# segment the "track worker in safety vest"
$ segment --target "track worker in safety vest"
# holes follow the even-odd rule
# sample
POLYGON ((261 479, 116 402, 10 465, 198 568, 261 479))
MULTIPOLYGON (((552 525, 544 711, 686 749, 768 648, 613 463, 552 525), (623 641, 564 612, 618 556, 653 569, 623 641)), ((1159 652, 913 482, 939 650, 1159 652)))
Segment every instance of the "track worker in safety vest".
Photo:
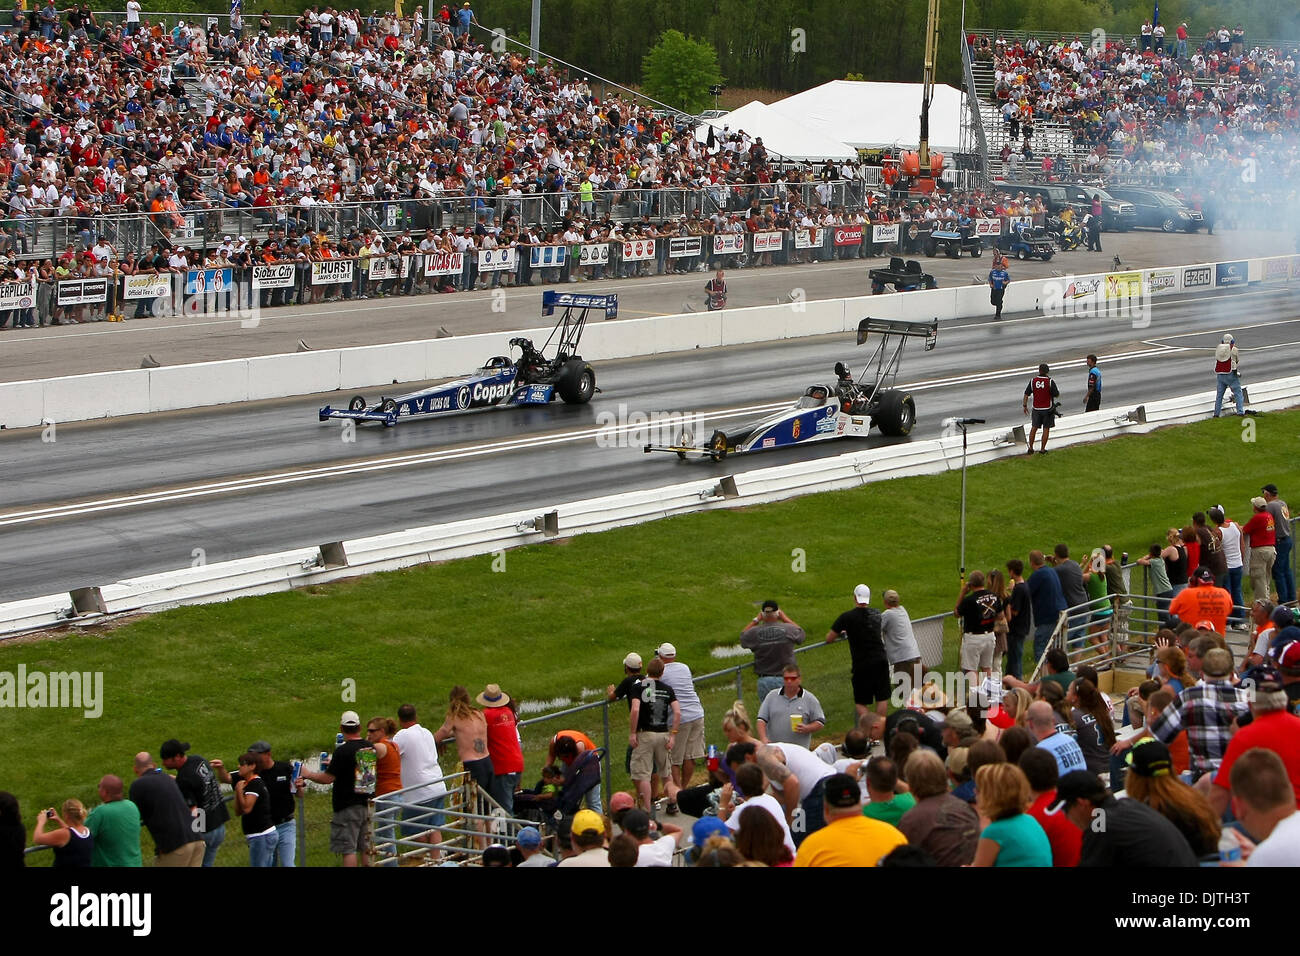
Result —
POLYGON ((1043 430, 1039 453, 1045 453, 1050 431, 1055 422, 1055 406, 1059 393, 1057 385, 1051 378, 1048 364, 1040 364, 1037 375, 1032 378, 1026 387, 1022 401, 1022 411, 1026 414, 1030 413, 1029 403, 1031 398, 1033 402, 1032 408, 1031 429, 1029 434, 1027 454, 1033 455, 1035 437, 1040 426, 1043 430))

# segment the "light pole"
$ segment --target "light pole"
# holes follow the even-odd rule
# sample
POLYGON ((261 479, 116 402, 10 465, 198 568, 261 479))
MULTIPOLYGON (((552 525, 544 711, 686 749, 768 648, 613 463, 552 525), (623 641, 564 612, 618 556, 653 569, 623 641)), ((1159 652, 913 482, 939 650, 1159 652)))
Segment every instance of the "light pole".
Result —
POLYGON ((961 429, 962 439, 961 487, 960 504, 960 554, 959 587, 964 587, 966 575, 965 557, 966 517, 966 474, 968 439, 967 432, 967 426, 975 424, 984 424, 987 420, 975 418, 951 418, 944 421, 945 428, 956 427, 961 429))

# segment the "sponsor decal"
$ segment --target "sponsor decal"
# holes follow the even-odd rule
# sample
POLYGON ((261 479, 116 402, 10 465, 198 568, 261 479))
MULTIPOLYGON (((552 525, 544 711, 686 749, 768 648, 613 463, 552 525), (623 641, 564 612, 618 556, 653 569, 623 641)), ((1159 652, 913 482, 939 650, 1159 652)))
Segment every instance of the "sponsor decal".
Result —
POLYGON ((762 440, 761 447, 765 449, 775 447, 776 443, 776 439, 773 437, 767 437, 762 440))
POLYGON ((1140 297, 1142 293, 1142 273, 1129 271, 1131 272, 1110 273, 1105 276, 1106 290, 1105 294, 1107 299, 1140 297))
POLYGON ((451 406, 451 394, 438 394, 413 399, 403 405, 404 410, 409 405, 410 414, 423 414, 449 410, 451 406))
POLYGON ((1248 262, 1243 261, 1217 263, 1215 268, 1216 276, 1216 286, 1223 287, 1243 285, 1248 284, 1248 262))
POLYGON ((825 231, 822 227, 812 229, 801 229, 796 231, 794 235, 794 246, 798 249, 820 248, 823 244, 825 231))
POLYGON ((712 245, 714 254, 731 254, 744 252, 744 234, 714 235, 712 245))
POLYGON ((609 263, 610 249, 610 244, 585 244, 581 247, 580 258, 580 265, 601 265, 609 263))
POLYGON ((487 249, 477 252, 479 272, 498 271, 506 271, 516 268, 516 248, 510 247, 508 248, 487 249))
POLYGON ((847 417, 841 416, 836 421, 836 425, 835 432, 837 436, 842 436, 844 433, 848 425, 848 421, 847 417))
POLYGON ((820 419, 816 422, 816 432, 819 434, 825 434, 835 432, 837 423, 834 417, 828 416, 820 419))
POLYGON ((837 227, 834 232, 833 240, 834 246, 840 246, 857 245, 861 243, 865 230, 864 226, 859 225, 837 227))
POLYGON ((1290 274, 1290 261, 1286 258, 1272 258, 1263 260, 1263 281, 1286 281, 1290 274))
POLYGON ((1022 225, 1028 228, 1033 226, 1033 215, 1021 215, 1019 216, 1011 216, 1007 217, 1008 223, 1008 231, 1014 230, 1017 225, 1022 225))
POLYGON ((424 255, 424 276, 453 275, 458 275, 462 273, 464 268, 464 252, 447 252, 443 251, 424 255))
POLYGON ((107 298, 107 278, 63 281, 57 282, 57 293, 56 304, 62 306, 105 302, 107 298))
POLYGON ((254 266, 252 272, 252 289, 289 288, 294 286, 295 272, 295 266, 291 263, 267 264, 254 266))
POLYGON ((765 252, 780 251, 783 243, 784 234, 778 230, 753 233, 753 252, 765 252))
POLYGON ((668 245, 668 259, 701 255, 702 247, 702 237, 696 236, 694 237, 684 237, 670 238, 668 245))
POLYGON ((312 261, 310 281, 312 285, 344 284, 352 280, 355 261, 351 259, 329 259, 329 260, 312 261))
POLYGON ((893 223, 873 226, 872 234, 874 243, 882 244, 897 243, 899 236, 899 224, 893 223))
POLYGON ((800 439, 801 435, 801 420, 798 418, 794 418, 792 426, 792 438, 796 441, 800 439))
POLYGON ((233 286, 233 268, 224 268, 222 269, 190 270, 186 271, 185 295, 195 295, 229 292, 233 286))
POLYGON ((1163 294, 1178 291, 1178 274, 1176 270, 1154 270, 1145 274, 1146 287, 1149 294, 1163 294))
POLYGON ((551 268, 563 266, 566 261, 568 253, 568 246, 535 246, 530 248, 529 253, 530 267, 535 268, 551 268))
POLYGON ((912 240, 916 240, 920 231, 917 225, 914 223, 908 228, 908 237, 912 240))
POLYGON ((975 220, 976 230, 976 236, 999 236, 1001 233, 1001 220, 998 218, 980 218, 975 220))
POLYGON ((471 402, 476 403, 482 402, 487 403, 493 403, 498 402, 512 394, 515 388, 514 383, 510 381, 496 384, 474 383, 471 394, 471 402))
POLYGON ((643 261, 655 259, 655 240, 651 239, 637 239, 639 240, 625 241, 622 246, 623 250, 622 260, 627 261, 643 261))
POLYGON ((31 280, 23 282, 12 282, 0 284, 0 309, 29 308, 34 307, 35 289, 35 280, 31 280))
POLYGON ((1092 295, 1096 292, 1100 284, 1100 280, 1094 279, 1074 280, 1066 285, 1063 295, 1063 299, 1077 299, 1092 295))
POLYGON ((1214 276, 1210 266, 1202 266, 1183 269, 1182 287, 1186 289, 1210 287, 1214 284, 1214 276))
POLYGON ((470 404, 470 388, 467 386, 461 386, 457 391, 456 399, 457 407, 462 410, 468 408, 470 404))

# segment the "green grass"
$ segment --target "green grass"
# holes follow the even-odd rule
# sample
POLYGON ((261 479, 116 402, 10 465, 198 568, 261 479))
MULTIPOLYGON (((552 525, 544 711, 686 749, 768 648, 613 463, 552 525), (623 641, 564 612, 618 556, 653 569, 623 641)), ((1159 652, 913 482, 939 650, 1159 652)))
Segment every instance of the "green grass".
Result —
MULTIPOLYGON (((105 712, 95 721, 68 710, 12 710, 0 746, 0 787, 19 795, 25 818, 72 795, 92 804, 98 777, 112 771, 129 779, 132 754, 175 736, 228 764, 254 739, 269 739, 283 759, 330 749, 340 711, 393 715, 399 703, 415 702, 426 725, 437 727, 450 686, 460 683, 476 692, 492 681, 520 700, 572 697, 620 679, 622 656, 671 641, 697 674, 749 659, 715 662, 709 649, 736 643, 739 630, 763 599, 772 597, 819 641, 860 582, 898 589, 914 618, 950 609, 957 589, 959 472, 885 482, 758 507, 687 516, 507 552, 505 573, 493 573, 491 556, 370 576, 323 587, 161 613, 103 632, 10 642, 0 649, 0 671, 103 671, 105 712), (806 572, 792 571, 795 548, 806 553, 806 572), (343 697, 355 683, 355 703, 343 697)), ((968 475, 967 567, 986 569, 1064 540, 1076 553, 1106 543, 1137 556, 1168 527, 1217 502, 1241 521, 1260 485, 1270 480, 1293 498, 1300 494, 1299 411, 1259 417, 1255 443, 1244 443, 1236 420, 1223 419, 971 468, 968 475)), ((806 682, 827 708, 830 730, 841 732, 853 723, 846 647, 802 655, 806 682)), ((308 861, 320 865, 332 860, 325 846, 328 799, 310 796, 308 861)), ((709 741, 722 742, 718 719, 734 695, 734 682, 719 680, 703 690, 709 741)), ((535 779, 552 724, 525 732, 528 786, 535 779)), ((626 785, 621 766, 626 727, 625 706, 610 708, 616 785, 626 785)), ((247 855, 233 825, 220 862, 241 865, 247 855)), ((601 740, 599 709, 565 721, 601 740)), ((755 712, 753 676, 746 683, 746 700, 755 712)), ((948 629, 949 658, 955 658, 956 629, 948 629)))

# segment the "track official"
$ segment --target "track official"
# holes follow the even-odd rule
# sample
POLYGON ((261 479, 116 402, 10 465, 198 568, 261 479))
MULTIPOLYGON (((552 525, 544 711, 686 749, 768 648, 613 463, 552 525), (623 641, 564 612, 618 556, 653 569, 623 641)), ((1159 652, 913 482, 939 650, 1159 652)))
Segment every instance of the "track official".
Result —
POLYGON ((1031 430, 1029 434, 1027 454, 1033 455, 1035 438, 1039 427, 1043 429, 1040 452, 1045 454, 1050 430, 1055 424, 1055 406, 1059 393, 1057 385, 1051 378, 1048 364, 1040 364, 1037 375, 1032 378, 1025 388, 1022 404, 1022 411, 1026 414, 1030 413, 1029 403, 1032 397, 1032 407, 1031 430))
POLYGON ((995 258, 992 269, 988 275, 988 283, 990 290, 990 302, 995 308, 995 318, 1000 319, 1006 286, 1010 283, 1011 279, 1005 267, 1007 260, 1000 258, 995 258))

